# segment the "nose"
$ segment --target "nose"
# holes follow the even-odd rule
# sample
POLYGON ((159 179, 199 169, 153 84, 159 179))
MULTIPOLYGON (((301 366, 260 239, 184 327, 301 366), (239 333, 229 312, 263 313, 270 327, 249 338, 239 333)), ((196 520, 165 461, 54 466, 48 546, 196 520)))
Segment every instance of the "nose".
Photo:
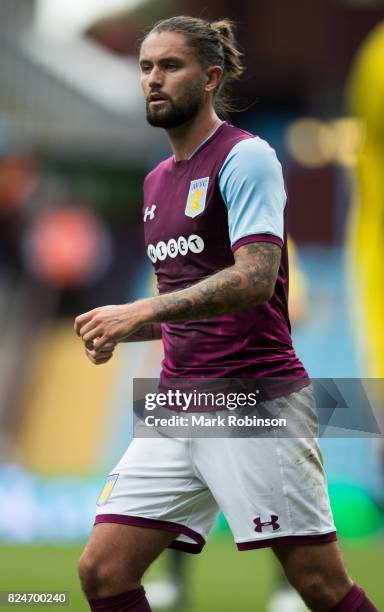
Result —
POLYGON ((154 66, 148 76, 148 85, 151 87, 157 86, 162 84, 162 78, 161 71, 155 66, 154 66))

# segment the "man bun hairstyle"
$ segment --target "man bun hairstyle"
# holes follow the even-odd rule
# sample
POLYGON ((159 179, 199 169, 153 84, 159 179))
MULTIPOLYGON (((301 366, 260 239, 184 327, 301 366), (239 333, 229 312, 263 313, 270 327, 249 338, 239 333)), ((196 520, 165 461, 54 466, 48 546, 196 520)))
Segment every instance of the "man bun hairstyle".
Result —
POLYGON ((236 80, 236 79, 240 78, 244 71, 244 68, 241 62, 242 53, 238 50, 234 32, 234 25, 232 21, 228 19, 224 19, 222 20, 211 23, 211 28, 216 31, 222 45, 224 54, 224 67, 227 72, 227 75, 236 80))
POLYGON ((203 19, 189 16, 177 16, 159 21, 147 32, 146 36, 153 33, 159 33, 169 31, 183 34, 187 40, 189 45, 195 52, 198 60, 204 68, 214 65, 220 66, 224 71, 219 85, 214 94, 214 106, 217 113, 223 115, 237 110, 231 99, 231 85, 240 78, 244 71, 244 67, 241 61, 242 54, 237 47, 234 31, 234 23, 228 19, 222 19, 211 23, 203 19))

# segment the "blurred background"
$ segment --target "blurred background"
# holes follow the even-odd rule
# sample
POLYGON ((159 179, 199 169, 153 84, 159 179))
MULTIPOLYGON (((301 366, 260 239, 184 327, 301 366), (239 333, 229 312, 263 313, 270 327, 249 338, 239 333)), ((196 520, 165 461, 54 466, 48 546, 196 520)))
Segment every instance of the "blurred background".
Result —
MULTIPOLYGON (((144 29, 158 19, 184 13, 211 19, 234 18, 248 71, 235 93, 238 106, 246 109, 228 119, 268 140, 275 148, 283 165, 290 205, 289 230, 292 241, 291 310, 295 347, 312 377, 384 378, 384 289, 381 281, 384 221, 384 3, 380 0, 258 0, 235 3, 223 0, 11 0, 0 0, 0 316, 2 331, 0 357, 0 590, 70 590, 72 611, 86 611, 76 576, 76 561, 93 523, 94 507, 106 475, 125 449, 131 437, 131 378, 158 376, 162 353, 159 342, 120 346, 111 362, 96 369, 86 359, 73 330, 73 317, 98 305, 128 301, 152 293, 153 280, 143 245, 141 209, 143 176, 171 152, 165 135, 146 124, 137 64, 138 44, 144 29)), ((384 609, 383 570, 384 455, 382 441, 372 436, 322 438, 333 508, 343 550, 354 579, 365 587, 379 609, 384 609)), ((266 610, 278 580, 270 551, 237 553, 222 516, 202 556, 190 558, 185 568, 187 607, 177 604, 174 609, 204 612, 233 611, 235 600, 243 611, 266 610)), ((166 558, 151 570, 154 577, 168 571, 166 558)))

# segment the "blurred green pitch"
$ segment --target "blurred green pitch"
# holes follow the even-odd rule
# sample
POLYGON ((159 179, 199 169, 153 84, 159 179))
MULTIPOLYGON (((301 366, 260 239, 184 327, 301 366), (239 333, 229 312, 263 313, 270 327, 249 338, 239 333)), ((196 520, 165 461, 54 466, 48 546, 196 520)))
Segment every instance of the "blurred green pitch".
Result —
MULTIPOLYGON (((190 605, 184 612, 231 612, 235 609, 240 609, 246 612, 264 612, 269 594, 272 590, 275 576, 273 555, 269 549, 238 553, 231 538, 225 534, 217 534, 210 538, 205 551, 197 557, 191 556, 189 566, 190 575, 189 590, 190 605)), ((73 612, 85 612, 89 609, 81 593, 76 572, 77 562, 83 546, 8 546, 0 546, 0 590, 40 591, 45 590, 65 590, 70 592, 70 606, 28 606, 32 610, 60 609, 73 612)), ((367 591, 379 610, 384 610, 384 584, 380 577, 384 575, 383 535, 352 542, 342 541, 343 552, 349 569, 354 579, 367 591)), ((162 559, 155 564, 145 578, 151 578, 162 569, 162 559)), ((4 609, 15 609, 17 606, 5 606, 4 609)))

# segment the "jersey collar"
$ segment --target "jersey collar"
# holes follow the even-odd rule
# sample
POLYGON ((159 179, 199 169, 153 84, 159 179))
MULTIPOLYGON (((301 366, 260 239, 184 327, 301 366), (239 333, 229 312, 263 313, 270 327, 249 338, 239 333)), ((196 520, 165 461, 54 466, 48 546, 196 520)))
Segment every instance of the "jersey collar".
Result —
POLYGON ((174 163, 178 165, 189 161, 208 143, 216 134, 222 127, 226 122, 227 121, 223 121, 208 135, 209 136, 205 139, 198 145, 187 159, 183 160, 176 161, 174 154, 172 157, 174 163))

